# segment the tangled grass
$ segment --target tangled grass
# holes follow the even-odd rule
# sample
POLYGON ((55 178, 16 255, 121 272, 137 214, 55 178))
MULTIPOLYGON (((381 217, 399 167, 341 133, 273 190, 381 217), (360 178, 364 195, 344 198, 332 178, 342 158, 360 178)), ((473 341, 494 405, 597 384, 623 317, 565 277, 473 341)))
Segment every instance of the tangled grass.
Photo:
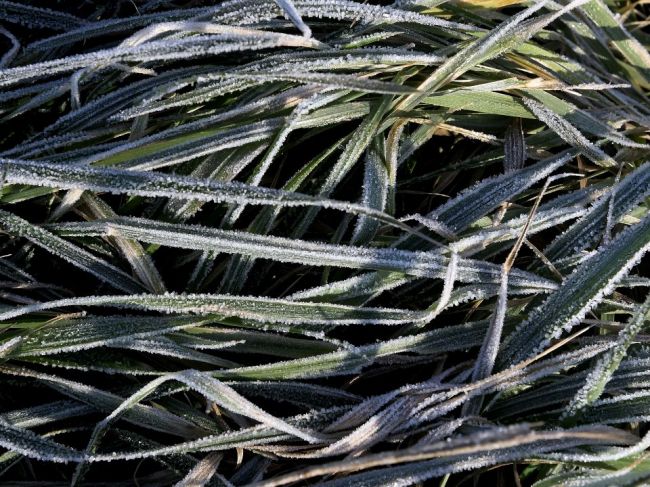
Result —
POLYGON ((650 417, 649 285, 642 258, 650 248, 650 123, 647 1, 398 0, 393 4, 344 0, 234 0, 211 2, 177 0, 17 2, 0 0, 0 138, 0 483, 4 486, 107 485, 254 486, 495 485, 578 486, 637 485, 650 480, 648 421, 650 417))

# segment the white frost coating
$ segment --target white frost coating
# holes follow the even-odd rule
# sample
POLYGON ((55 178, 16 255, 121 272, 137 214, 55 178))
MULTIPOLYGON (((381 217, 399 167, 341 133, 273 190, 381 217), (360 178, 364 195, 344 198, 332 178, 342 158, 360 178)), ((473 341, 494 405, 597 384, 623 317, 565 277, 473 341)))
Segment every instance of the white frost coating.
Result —
POLYGON ((239 394, 231 387, 203 372, 196 370, 188 370, 166 375, 150 382, 126 399, 96 426, 91 439, 86 450, 86 460, 90 459, 94 444, 102 435, 104 430, 118 418, 149 395, 154 392, 156 388, 169 381, 175 381, 180 382, 202 395, 208 400, 214 402, 220 406, 233 412, 260 422, 269 427, 302 439, 309 443, 316 443, 320 440, 311 434, 269 414, 239 394))
MULTIPOLYGON (((633 472, 638 466, 634 461, 625 467, 621 467, 614 471, 602 469, 581 468, 573 471, 569 474, 558 474, 557 480, 561 482, 562 487, 608 487, 620 485, 647 485, 642 481, 647 480, 648 474, 642 471, 633 472), (636 482, 643 482, 637 484, 636 482)), ((553 481, 557 479, 551 476, 544 480, 553 481)))
MULTIPOLYGON (((283 81, 287 81, 320 85, 363 92, 385 94, 404 94, 414 92, 412 88, 394 83, 377 80, 350 74, 328 74, 319 72, 315 73, 303 72, 258 72, 234 71, 232 72, 225 72, 220 76, 224 79, 233 78, 239 78, 256 82, 283 81)), ((214 78, 218 77, 213 75, 214 78)))
MULTIPOLYGON (((229 230, 222 230, 194 225, 166 224, 150 220, 138 219, 116 219, 68 225, 64 224, 57 225, 65 235, 77 236, 86 235, 110 235, 117 233, 125 237, 167 246, 200 250, 211 250, 287 262, 309 265, 331 265, 353 268, 372 268, 400 272, 423 277, 442 277, 442 272, 446 259, 434 252, 416 252, 387 248, 369 248, 329 244, 229 230)), ((480 266, 478 262, 462 259, 462 270, 469 270, 473 266, 480 266)), ((486 269, 493 271, 492 266, 480 265, 486 269)))
POLYGON ((534 95, 541 103, 547 102, 549 107, 553 106, 561 115, 565 116, 568 121, 583 130, 602 139, 597 145, 607 142, 611 142, 626 147, 644 149, 648 149, 649 145, 636 142, 628 138, 617 131, 607 122, 565 100, 559 99, 548 93, 537 91, 534 95))
POLYGON ((10 339, 0 344, 0 358, 6 357, 12 354, 15 350, 19 348, 24 340, 24 337, 18 336, 10 339))
POLYGON ((72 189, 73 190, 68 190, 61 200, 59 204, 52 212, 48 218, 48 221, 56 221, 58 220, 67 213, 72 210, 75 205, 79 202, 79 200, 83 195, 84 191, 72 189))
POLYGON ((639 223, 627 228, 610 243, 581 263, 576 269, 549 298, 530 314, 528 319, 522 322, 508 338, 504 357, 517 361, 522 360, 541 351, 554 339, 559 337, 581 321, 587 312, 600 303, 603 298, 612 292, 618 283, 641 259, 650 248, 650 215, 639 223))
MULTIPOLYGON (((7 375, 37 379, 50 387, 71 398, 90 405, 95 409, 101 411, 109 411, 118 406, 123 399, 119 396, 88 385, 73 381, 57 376, 33 371, 28 369, 11 367, 2 367, 2 373, 7 375)), ((144 405, 137 405, 131 409, 130 415, 124 418, 127 422, 160 432, 170 433, 183 438, 193 438, 206 431, 188 421, 165 410, 144 405)))
POLYGON ((299 36, 269 32, 212 25, 212 29, 220 30, 224 33, 193 36, 177 39, 167 39, 160 41, 153 41, 140 45, 101 50, 86 54, 80 54, 58 59, 7 69, 0 70, 0 87, 10 86, 35 78, 54 75, 108 63, 135 61, 144 62, 186 59, 243 51, 252 51, 277 47, 299 47, 314 48, 320 46, 319 42, 299 36))
POLYGON ((600 396, 609 381, 618 368, 626 354, 629 345, 635 340, 636 336, 642 329, 646 319, 646 315, 650 312, 650 294, 643 304, 638 308, 625 326, 619 333, 615 347, 604 354, 599 360, 586 378, 583 386, 576 394, 567 408, 564 414, 565 417, 574 415, 580 410, 597 400, 600 396))
POLYGON ((454 133, 467 137, 467 138, 476 140, 495 146, 499 146, 499 140, 496 136, 480 131, 467 129, 462 127, 452 125, 445 123, 441 123, 439 126, 442 128, 454 133))
MULTIPOLYGON (((82 416, 92 412, 93 408, 77 401, 61 400, 27 408, 9 411, 3 414, 4 418, 8 423, 18 427, 29 429, 69 418, 82 416)), ((0 416, 0 424, 2 421, 2 416, 0 416)))
POLYGON ((410 227, 381 212, 361 205, 298 193, 253 186, 235 182, 224 182, 186 177, 170 174, 94 168, 6 159, 0 159, 0 172, 5 182, 41 186, 47 186, 65 189, 80 189, 109 192, 115 194, 131 194, 155 197, 168 197, 187 200, 191 199, 200 201, 257 204, 270 204, 282 206, 310 206, 334 209, 355 214, 367 215, 406 231, 413 232, 410 227))
POLYGON ((302 33, 304 37, 309 38, 312 36, 312 31, 305 23, 301 17, 292 0, 274 0, 282 9, 286 15, 302 33))
MULTIPOLYGON (((23 87, 12 90, 7 90, 0 92, 0 102, 5 102, 24 97, 28 95, 32 95, 59 89, 61 85, 66 83, 61 80, 55 80, 55 81, 40 83, 35 83, 30 86, 23 87)), ((1 153, 4 154, 17 149, 19 149, 24 145, 22 144, 1 153)))
POLYGON ((220 377, 227 378, 247 377, 272 379, 280 377, 284 380, 299 378, 311 378, 347 375, 358 372, 364 367, 373 363, 377 358, 407 352, 413 352, 431 354, 468 348, 479 344, 483 335, 485 327, 484 323, 472 323, 468 325, 455 326, 433 331, 391 340, 378 344, 365 345, 360 347, 337 351, 310 357, 284 361, 271 364, 256 366, 250 366, 220 371, 220 377))
MULTIPOLYGON (((449 240, 454 240, 457 238, 453 231, 444 223, 437 219, 432 215, 424 216, 420 214, 412 214, 401 218, 400 221, 408 221, 412 220, 421 224, 433 232, 449 240)), ((455 242, 449 245, 453 246, 455 242)))
POLYGON ((142 6, 139 11, 143 14, 129 17, 102 19, 96 19, 79 27, 69 29, 59 34, 37 40, 27 45, 26 50, 30 52, 46 50, 68 45, 81 40, 87 40, 104 35, 133 31, 144 26, 157 23, 196 18, 210 13, 211 8, 193 8, 163 11, 151 14, 144 14, 142 6))
MULTIPOLYGON (((303 18, 330 19, 348 22, 356 22, 378 24, 385 24, 409 22, 426 26, 432 26, 446 29, 475 30, 479 29, 469 25, 446 21, 437 17, 408 12, 384 6, 368 5, 346 0, 292 0, 303 18)), ((275 19, 282 11, 274 0, 230 0, 222 3, 212 8, 211 18, 220 23, 232 25, 255 25, 275 19)))
MULTIPOLYGON (((240 148, 233 150, 225 155, 215 167, 215 161, 211 158, 201 163, 194 169, 190 175, 192 177, 218 180, 225 181, 231 181, 255 160, 266 148, 266 144, 260 144, 259 146, 240 148)), ((205 202, 198 201, 173 199, 168 201, 163 212, 170 216, 169 220, 183 222, 187 220, 200 210, 205 202)))
POLYGON ((23 159, 29 159, 33 156, 39 155, 49 150, 56 149, 82 142, 94 140, 96 137, 108 132, 97 130, 78 133, 63 134, 50 137, 43 137, 17 146, 9 150, 2 152, 2 157, 19 157, 23 159))
POLYGON ((215 482, 227 487, 232 487, 232 484, 225 479, 222 475, 217 473, 217 469, 224 454, 214 452, 207 455, 192 468, 182 480, 173 485, 176 487, 203 487, 207 484, 214 478, 216 478, 216 482, 215 482))
POLYGON ((435 218, 457 232, 464 229, 470 224, 499 206, 502 202, 510 200, 515 196, 531 186, 545 178, 572 159, 578 152, 574 150, 568 150, 556 156, 546 159, 528 167, 492 178, 485 179, 458 195, 426 216, 430 218, 435 218))
POLYGON ((304 481, 316 476, 346 472, 348 475, 329 478, 319 484, 329 487, 341 487, 386 485, 405 487, 423 482, 433 477, 440 477, 446 474, 479 468, 500 463, 509 463, 517 459, 535 457, 543 452, 571 449, 577 446, 603 443, 597 436, 607 430, 600 428, 551 429, 535 431, 528 424, 514 427, 494 427, 487 431, 472 432, 465 435, 458 435, 446 441, 406 448, 397 453, 391 452, 367 454, 362 458, 351 457, 311 469, 301 470, 294 475, 290 473, 280 477, 283 483, 277 482, 278 478, 257 485, 262 486, 282 485, 300 480, 304 481))
POLYGON ((377 277, 374 273, 366 273, 339 281, 334 281, 327 284, 296 292, 288 296, 287 299, 300 301, 301 300, 308 300, 316 298, 340 295, 347 296, 351 294, 355 296, 391 289, 409 281, 409 278, 403 278, 390 280, 386 283, 382 283, 381 287, 376 285, 377 277))
POLYGON ((618 460, 626 458, 636 454, 642 453, 650 447, 650 433, 648 433, 636 444, 627 448, 612 448, 607 452, 596 454, 574 454, 552 453, 543 455, 544 458, 555 460, 562 462, 605 462, 618 460))
POLYGON ((446 83, 458 77, 473 67, 497 56, 521 44, 531 38, 550 23, 566 13, 588 2, 590 0, 574 0, 554 13, 537 18, 530 22, 523 22, 536 12, 550 4, 550 0, 541 0, 509 18, 484 36, 470 44, 444 63, 427 79, 418 86, 420 92, 406 98, 397 108, 403 110, 413 109, 426 95, 438 89, 446 83))
MULTIPOLYGON (((466 237, 452 242, 449 247, 465 256, 469 256, 494 244, 517 239, 528 219, 527 214, 511 219, 497 226, 478 231, 466 237)), ((569 206, 537 211, 530 224, 527 234, 531 235, 581 217, 586 210, 580 206, 569 206)))
MULTIPOLYGON (((331 94, 321 92, 311 96, 310 98, 300 101, 289 117, 285 120, 284 124, 277 133, 268 149, 266 151, 262 160, 255 168, 247 183, 253 186, 258 186, 266 174, 275 158, 280 151, 286 140, 295 128, 300 119, 312 111, 325 105, 338 98, 338 94, 331 94)), ((241 205, 231 211, 226 218, 228 226, 232 226, 236 221, 244 210, 245 206, 241 205)))
POLYGON ((143 339, 125 338, 113 341, 109 347, 116 348, 122 348, 147 353, 182 359, 210 364, 217 367, 233 367, 235 363, 212 355, 199 352, 179 345, 172 340, 166 337, 157 337, 154 339, 143 339))
MULTIPOLYGON (((363 120, 350 136, 342 152, 337 161, 332 167, 327 177, 318 189, 318 195, 322 197, 328 197, 335 189, 354 166, 370 145, 378 130, 382 119, 387 110, 390 101, 389 97, 382 97, 382 99, 370 112, 363 120)), ((318 213, 318 208, 310 208, 296 225, 293 231, 293 235, 298 236, 303 235, 316 217, 318 213)))
MULTIPOLYGON (((616 193, 617 187, 613 186, 610 192, 608 199, 605 227, 603 236, 602 241, 602 245, 607 245, 611 240, 612 236, 611 236, 613 227, 616 222, 613 219, 614 209, 616 198, 616 193)), ((615 181, 618 182, 618 176, 615 181)))
MULTIPOLYGON (((28 239, 29 241, 75 266, 87 272, 117 289, 128 292, 139 292, 143 290, 142 286, 121 270, 99 258, 87 251, 39 227, 33 225, 27 221, 7 211, 0 210, 0 228, 11 235, 28 239)), ((0 176, 2 173, 2 165, 0 160, 0 176)))
MULTIPOLYGON (((367 150, 364 168, 364 174, 362 194, 362 205, 382 211, 386 208, 388 192, 388 172, 386 166, 382 160, 378 151, 375 147, 371 147, 367 150)), ((372 240, 379 226, 377 220, 371 220, 361 215, 356 222, 351 240, 352 244, 364 243, 372 240)))
POLYGON ((616 190, 616 205, 611 205, 611 221, 619 221, 622 216, 650 194, 650 163, 646 162, 627 175, 624 179, 606 192, 588 208, 583 217, 563 233, 558 236, 543 252, 552 260, 556 260, 578 252, 587 248, 597 241, 603 233, 609 208, 609 195, 611 191, 616 190))
MULTIPOLYGON (((292 72, 301 73, 315 71, 322 73, 331 71, 346 70, 354 70, 373 71, 379 68, 391 68, 412 65, 432 66, 445 59, 439 55, 401 48, 374 47, 370 49, 347 49, 343 51, 339 49, 326 49, 311 51, 284 52, 259 59, 229 71, 236 73, 254 73, 259 72, 273 73, 292 72)), ((225 73, 221 71, 203 73, 197 81, 204 83, 221 79, 225 73)))
MULTIPOLYGON (((214 451, 239 447, 254 446, 277 441, 285 441, 291 438, 291 435, 280 434, 264 426, 255 426, 234 431, 207 436, 194 440, 170 446, 132 452, 115 452, 90 456, 87 460, 91 462, 108 462, 118 460, 129 460, 154 457, 194 451, 214 451)), ((291 417, 286 420, 297 425, 317 425, 345 412, 349 407, 332 407, 309 412, 305 414, 291 417)))
POLYGON ((170 97, 166 96, 194 83, 194 80, 188 80, 164 87, 143 100, 141 104, 123 111, 121 115, 115 115, 116 119, 122 118, 127 119, 149 114, 160 112, 171 108, 195 105, 205 103, 219 96, 240 92, 255 86, 255 82, 242 79, 229 79, 215 85, 210 85, 200 88, 196 88, 186 93, 170 97))
POLYGON ((364 419, 373 415, 395 398, 399 394, 400 390, 393 390, 393 391, 368 398, 363 401, 354 407, 330 424, 324 431, 326 433, 331 433, 360 425, 364 419))
POLYGON ((119 316, 109 317, 90 316, 81 319, 67 321, 61 325, 54 325, 40 329, 26 337, 23 345, 16 355, 21 356, 41 356, 82 351, 102 347, 108 347, 115 342, 126 338, 137 339, 149 338, 200 325, 204 322, 197 318, 160 318, 140 317, 136 318, 119 316))
MULTIPOLYGON (((429 66, 439 63, 442 58, 434 54, 428 54, 401 49, 387 48, 350 50, 343 57, 340 50, 305 51, 293 53, 266 56, 262 59, 225 72, 201 73, 200 78, 192 77, 169 83, 137 106, 126 109, 110 118, 116 120, 122 120, 175 107, 203 103, 217 96, 242 90, 250 86, 255 86, 258 82, 252 78, 247 81, 243 78, 237 78, 232 76, 258 73, 265 73, 269 80, 275 75, 279 77, 293 73, 307 74, 311 71, 329 71, 354 69, 359 70, 371 70, 383 67, 407 66, 414 64, 429 66), (177 90, 196 81, 200 85, 191 92, 160 100, 162 96, 177 90)), ((247 111, 255 105, 265 110, 272 110, 273 106, 266 106, 258 100, 231 111, 243 110, 247 111)), ((181 125, 178 130, 209 120, 210 116, 199 121, 181 125)), ((362 87, 362 80, 347 79, 349 83, 353 82, 362 87)), ((289 95, 290 90, 276 96, 289 95)), ((301 81, 308 81, 308 76, 303 76, 301 81)), ((331 77, 327 84, 337 79, 331 77)))
POLYGON ((144 309, 167 313, 215 314, 272 323, 289 324, 334 324, 338 325, 355 324, 402 324, 423 318, 423 313, 399 309, 381 308, 363 308, 323 303, 297 302, 279 299, 223 295, 199 294, 187 294, 183 295, 167 293, 159 295, 150 294, 106 296, 97 296, 63 299, 19 307, 0 313, 0 321, 13 318, 34 312, 62 307, 77 306, 102 306, 124 308, 144 309))
MULTIPOLYGON (((107 118, 111 119, 113 113, 128 104, 138 104, 150 97, 152 92, 156 93, 164 90, 171 85, 179 89, 187 85, 190 78, 206 71, 204 67, 191 67, 187 68, 174 69, 134 82, 122 87, 117 88, 106 94, 90 100, 80 109, 71 111, 58 118, 55 122, 45 128, 43 133, 48 134, 56 133, 65 134, 75 130, 96 126, 98 122, 107 118)), ((42 138, 33 141, 42 143, 42 138)))
MULTIPOLYGON (((84 223, 58 224, 61 234, 72 236, 103 236, 118 233, 123 237, 166 246, 240 254, 284 262, 311 265, 332 265, 342 267, 379 270, 404 273, 412 276, 433 278, 444 277, 443 270, 449 259, 441 256, 439 252, 409 251, 392 248, 370 248, 329 244, 229 230, 222 230, 194 225, 168 224, 145 219, 123 218, 84 223)), ((500 268, 494 264, 459 257, 457 268, 457 280, 464 282, 471 282, 476 279, 486 282, 499 282, 500 268)), ((512 284, 556 288, 551 282, 521 270, 512 270, 512 284)))
POLYGON ((0 19, 13 23, 19 24, 31 29, 42 28, 57 30, 65 30, 77 28, 87 23, 87 21, 73 15, 54 10, 27 5, 23 3, 19 3, 8 1, 1 1, 0 19))
MULTIPOLYGON (((155 152, 149 157, 134 159, 131 163, 131 168, 154 162, 164 167, 165 158, 173 158, 175 164, 203 155, 207 155, 229 147, 234 147, 245 144, 255 138, 261 139, 268 138, 283 122, 282 117, 273 117, 257 122, 246 124, 236 127, 217 131, 213 130, 199 141, 179 142, 173 148, 155 152), (197 144, 207 147, 196 148, 197 144)), ((257 103, 219 113, 219 114, 158 132, 132 141, 124 142, 107 150, 96 151, 76 164, 80 166, 88 165, 105 160, 133 149, 150 145, 155 142, 172 140, 176 137, 212 128, 235 117, 258 111, 264 103, 269 103, 269 107, 273 109, 279 109, 278 103, 272 98, 264 98, 257 103)), ((131 113, 119 120, 125 120, 133 118, 131 113)), ((137 112, 137 116, 147 115, 148 111, 137 112)), ((293 92, 293 97, 301 94, 293 92)))
POLYGON ((504 264, 501 276, 501 280, 498 295, 496 308, 492 316, 489 327, 479 353, 472 376, 473 381, 481 380, 489 376, 492 372, 497 354, 499 350, 507 306, 508 278, 508 272, 504 264))
POLYGON ((422 446, 433 443, 433 442, 442 440, 449 437, 468 420, 465 418, 456 418, 458 419, 447 420, 443 420, 439 426, 435 427, 429 431, 414 445, 418 446, 422 446))
POLYGON ((532 383, 542 378, 547 377, 572 367, 589 359, 612 347, 606 344, 598 344, 592 346, 584 347, 579 350, 563 354, 524 368, 515 366, 493 375, 476 383, 465 385, 455 386, 442 393, 435 394, 420 403, 414 410, 410 420, 407 424, 414 427, 440 417, 476 397, 496 392, 507 391, 520 386, 532 383))
POLYGON ((381 411, 368 418, 359 426, 354 429, 342 438, 321 449, 306 453, 299 454, 294 456, 301 458, 314 458, 352 453, 362 451, 385 439, 407 416, 410 412, 407 406, 410 401, 410 398, 398 398, 391 404, 381 411))
POLYGON ((569 144, 580 149, 582 153, 596 164, 603 167, 615 167, 619 164, 599 148, 593 144, 572 125, 564 119, 535 100, 524 98, 523 102, 537 117, 541 121, 548 125, 560 138, 569 144))
POLYGON ((641 391, 629 392, 631 393, 618 394, 611 397, 604 398, 594 402, 594 406, 598 406, 618 403, 622 401, 627 401, 650 396, 650 390, 639 390, 641 391))
POLYGON ((344 0, 292 0, 304 17, 329 18, 340 20, 360 21, 366 23, 391 23, 410 22, 422 25, 449 29, 472 30, 478 30, 475 26, 454 22, 449 22, 437 17, 399 10, 384 6, 370 5, 344 0))
MULTIPOLYGON (((257 122, 210 133, 199 139, 178 143, 169 148, 142 157, 130 159, 120 164, 119 167, 133 171, 151 171, 162 168, 181 164, 201 156, 211 155, 224 150, 241 147, 253 143, 264 142, 271 138, 274 132, 282 123, 282 118, 272 118, 257 122)), ((93 154, 89 157, 79 161, 78 165, 83 166, 104 161, 93 154)), ((116 149, 105 151, 104 154, 112 152, 122 153, 121 147, 117 145, 116 149)))
POLYGON ((0 419, 0 446, 14 452, 19 453, 29 458, 45 461, 58 463, 79 462, 82 458, 82 454, 78 451, 38 435, 28 430, 11 425, 3 419, 0 419))
POLYGON ((449 304, 457 275, 457 268, 459 257, 458 253, 452 251, 449 261, 446 273, 445 274, 443 288, 441 295, 435 308, 430 315, 430 319, 432 319, 440 313, 449 304))
MULTIPOLYGON (((125 61, 144 61, 174 59, 184 59, 245 49, 259 49, 282 46, 320 47, 320 43, 303 37, 302 43, 297 36, 201 22, 170 22, 155 24, 156 36, 166 23, 178 30, 178 24, 204 24, 198 31, 212 33, 178 39, 166 39, 164 43, 153 41, 140 45, 128 45, 102 51, 50 61, 27 67, 11 69, 11 74, 0 72, 0 84, 6 83, 11 84, 35 77, 78 69, 98 64, 125 61)), ((298 2, 297 6, 304 13, 320 17, 324 16, 344 20, 359 20, 370 22, 414 22, 451 29, 475 30, 474 27, 447 21, 434 17, 396 10, 385 7, 369 6, 338 0, 319 4, 315 7, 309 2, 298 2)), ((239 25, 246 24, 242 20, 256 12, 269 20, 277 15, 277 7, 268 9, 270 2, 260 8, 251 8, 235 13, 242 18, 232 23, 239 25)), ((228 23, 226 17, 218 20, 228 23)))

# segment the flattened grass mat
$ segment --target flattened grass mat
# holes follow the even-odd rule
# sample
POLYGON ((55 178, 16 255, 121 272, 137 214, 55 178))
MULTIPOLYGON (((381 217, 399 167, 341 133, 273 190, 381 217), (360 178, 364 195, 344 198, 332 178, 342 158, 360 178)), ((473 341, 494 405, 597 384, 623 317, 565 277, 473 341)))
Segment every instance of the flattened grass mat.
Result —
POLYGON ((650 348, 650 281, 645 254, 650 248, 650 64, 647 1, 398 0, 391 2, 339 0, 262 0, 0 1, 0 484, 4 486, 383 486, 624 486, 650 482, 650 348))

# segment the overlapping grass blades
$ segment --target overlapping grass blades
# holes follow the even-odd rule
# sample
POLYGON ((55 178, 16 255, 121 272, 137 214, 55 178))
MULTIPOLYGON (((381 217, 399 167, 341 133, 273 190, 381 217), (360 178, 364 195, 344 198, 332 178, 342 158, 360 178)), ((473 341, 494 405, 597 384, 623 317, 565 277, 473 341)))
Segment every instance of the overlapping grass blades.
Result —
POLYGON ((53 2, 0 0, 0 447, 0 484, 143 485, 429 485, 636 485, 648 480, 650 376, 647 252, 650 248, 650 61, 646 3, 593 0, 504 2, 285 0, 53 2))

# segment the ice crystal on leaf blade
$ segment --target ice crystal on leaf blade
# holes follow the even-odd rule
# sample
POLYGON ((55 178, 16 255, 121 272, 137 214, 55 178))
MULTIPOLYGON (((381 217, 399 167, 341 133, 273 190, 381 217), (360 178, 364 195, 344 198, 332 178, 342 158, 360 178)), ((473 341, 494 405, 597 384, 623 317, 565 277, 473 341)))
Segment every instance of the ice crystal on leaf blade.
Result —
POLYGON ((646 317, 650 312, 650 293, 643 304, 642 303, 634 313, 628 322, 618 335, 616 346, 599 359, 595 366, 590 372, 586 379, 583 387, 579 390, 569 406, 565 414, 568 416, 574 415, 584 408, 597 400, 603 392, 604 388, 620 365, 629 347, 643 327, 646 317))
POLYGON ((524 103, 538 118, 549 126, 560 137, 568 143, 578 148, 590 159, 595 163, 604 167, 612 167, 617 166, 617 162, 601 150, 589 142, 578 130, 565 120, 541 104, 531 99, 525 99, 524 103))
POLYGON ((281 7, 287 16, 296 26, 303 34, 307 38, 311 37, 312 33, 310 28, 305 24, 295 6, 292 0, 275 0, 277 4, 281 7))
POLYGON ((66 299, 29 305, 0 313, 0 320, 6 320, 34 312, 72 306, 103 306, 149 310, 172 314, 188 313, 202 315, 213 315, 227 317, 237 317, 250 320, 283 324, 327 324, 336 325, 359 324, 399 324, 423 318, 422 313, 399 309, 379 308, 359 308, 350 306, 321 303, 297 302, 270 298, 220 295, 194 294, 183 295, 168 293, 161 295, 146 294, 134 295, 96 296, 66 299))
MULTIPOLYGON (((452 258, 443 257, 439 252, 415 252, 391 248, 375 249, 353 246, 336 245, 270 236, 262 236, 245 232, 211 229, 189 225, 175 225, 149 221, 142 219, 116 219, 84 224, 62 224, 57 226, 63 234, 70 236, 109 235, 117 234, 151 243, 174 247, 225 252, 231 254, 240 254, 286 262, 305 264, 316 262, 320 265, 329 265, 359 269, 370 269, 399 272, 416 277, 445 277, 444 269, 452 258)), ((498 282, 500 274, 499 266, 489 263, 461 258, 454 254, 455 263, 454 278, 466 283, 478 279, 484 282, 498 282)), ((537 286, 541 289, 554 289, 554 283, 524 271, 513 269, 511 284, 524 287, 537 286)))
POLYGON ((606 246, 602 247, 593 255, 584 261, 562 284, 556 293, 552 294, 544 303, 532 311, 530 317, 525 321, 509 336, 502 360, 522 360, 542 350, 554 339, 569 331, 580 322, 587 312, 592 309, 613 290, 614 286, 635 266, 650 248, 650 216, 646 216, 642 221, 625 230, 606 246))
POLYGON ((31 458, 44 461, 60 463, 77 462, 81 460, 82 454, 75 450, 38 435, 28 430, 10 425, 2 419, 0 419, 0 445, 3 447, 31 458))

